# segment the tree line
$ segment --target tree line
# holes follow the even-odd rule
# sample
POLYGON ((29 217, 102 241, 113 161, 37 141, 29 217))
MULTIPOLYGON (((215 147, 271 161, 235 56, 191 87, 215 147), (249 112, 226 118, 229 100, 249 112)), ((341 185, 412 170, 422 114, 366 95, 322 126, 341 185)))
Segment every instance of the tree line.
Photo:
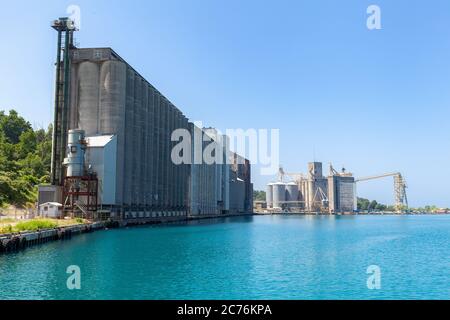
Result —
POLYGON ((395 206, 390 205, 386 205, 379 203, 375 200, 370 201, 372 200, 357 197, 357 209, 361 211, 396 211, 396 210, 395 206))
POLYGON ((33 206, 37 199, 37 185, 49 182, 50 165, 51 161, 52 131, 52 125, 46 129, 33 129, 30 123, 23 118, 14 110, 10 110, 8 114, 4 111, 0 111, 0 206, 10 205, 14 205, 18 207, 29 207, 33 206))

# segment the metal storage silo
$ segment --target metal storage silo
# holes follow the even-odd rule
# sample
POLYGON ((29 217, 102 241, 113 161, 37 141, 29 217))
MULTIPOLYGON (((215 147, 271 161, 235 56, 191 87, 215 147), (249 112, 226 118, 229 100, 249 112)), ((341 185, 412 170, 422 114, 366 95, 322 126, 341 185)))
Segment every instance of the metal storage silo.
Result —
POLYGON ((84 130, 69 130, 68 135, 68 151, 67 156, 64 160, 64 164, 67 168, 67 177, 79 177, 84 175, 84 161, 86 145, 84 144, 85 134, 84 130))
MULTIPOLYGON (((294 182, 291 182, 286 184, 286 200, 290 202, 298 201, 299 199, 299 189, 298 185, 294 182)), ((288 206, 291 207, 297 206, 297 204, 293 203, 289 203, 288 206)))
POLYGON ((283 205, 286 200, 286 185, 282 182, 278 182, 273 184, 273 209, 278 208, 278 209, 282 208, 283 205))
POLYGON ((85 61, 80 64, 78 72, 79 84, 79 127, 84 130, 87 136, 98 134, 99 110, 99 87, 100 83, 99 78, 99 67, 96 63, 85 61))
POLYGON ((266 193, 266 198, 267 208, 271 208, 273 205, 273 183, 269 183, 267 186, 266 193))

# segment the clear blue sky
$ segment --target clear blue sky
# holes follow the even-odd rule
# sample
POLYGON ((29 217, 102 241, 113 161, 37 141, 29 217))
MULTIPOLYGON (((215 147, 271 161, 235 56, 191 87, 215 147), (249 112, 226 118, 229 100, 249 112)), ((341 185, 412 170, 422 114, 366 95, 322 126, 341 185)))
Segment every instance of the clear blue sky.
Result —
MULTIPOLYGON (((176 1, 4 1, 0 1, 0 109, 15 108, 36 126, 47 126, 52 118, 53 87, 56 33, 49 27, 51 20, 64 15, 69 4, 78 4, 81 9, 81 31, 75 36, 82 47, 101 46, 112 47, 163 93, 192 120, 202 120, 205 125, 221 128, 281 128, 281 162, 287 171, 306 171, 306 162, 314 160, 334 163, 337 168, 343 165, 357 176, 362 176, 399 170, 407 177, 410 203, 414 206, 433 204, 450 207, 450 140, 450 1, 363 0, 297 1, 180 0, 176 1), (366 27, 366 8, 371 4, 380 5, 382 15, 382 30, 369 31, 366 27)), ((393 203, 393 184, 391 178, 359 185, 359 195, 386 203, 393 203)), ((256 169, 253 179, 257 190, 262 188, 271 177, 259 177, 256 169)))

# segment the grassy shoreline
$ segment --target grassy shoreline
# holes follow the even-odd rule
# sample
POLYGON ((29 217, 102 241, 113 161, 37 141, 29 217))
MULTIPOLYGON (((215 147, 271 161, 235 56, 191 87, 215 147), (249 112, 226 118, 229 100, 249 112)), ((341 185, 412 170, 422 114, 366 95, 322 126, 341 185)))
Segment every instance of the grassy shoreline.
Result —
POLYGON ((35 231, 43 229, 50 229, 60 227, 64 227, 82 224, 86 222, 81 219, 72 219, 66 220, 43 218, 39 218, 28 220, 20 220, 11 218, 8 218, 0 220, 0 235, 23 232, 35 231))

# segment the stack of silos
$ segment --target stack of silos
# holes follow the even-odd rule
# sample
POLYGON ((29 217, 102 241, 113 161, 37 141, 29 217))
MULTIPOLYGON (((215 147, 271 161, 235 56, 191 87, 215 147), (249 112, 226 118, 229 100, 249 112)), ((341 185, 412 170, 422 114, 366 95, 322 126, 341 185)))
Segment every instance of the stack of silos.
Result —
MULTIPOLYGON (((171 152, 174 145, 170 140, 172 132, 179 128, 188 129, 188 119, 169 101, 143 78, 129 65, 110 50, 106 49, 86 49, 75 52, 82 58, 73 60, 70 117, 70 127, 74 129, 79 128, 85 130, 87 136, 117 134, 116 200, 114 204, 127 211, 153 211, 172 215, 187 211, 188 199, 189 164, 175 165, 171 160, 171 152), (103 50, 101 55, 96 54, 99 50, 103 50)), ((214 191, 213 185, 208 188, 207 184, 214 181, 206 180, 205 191, 214 191)), ((210 207, 214 208, 216 204, 211 202, 210 207)))

